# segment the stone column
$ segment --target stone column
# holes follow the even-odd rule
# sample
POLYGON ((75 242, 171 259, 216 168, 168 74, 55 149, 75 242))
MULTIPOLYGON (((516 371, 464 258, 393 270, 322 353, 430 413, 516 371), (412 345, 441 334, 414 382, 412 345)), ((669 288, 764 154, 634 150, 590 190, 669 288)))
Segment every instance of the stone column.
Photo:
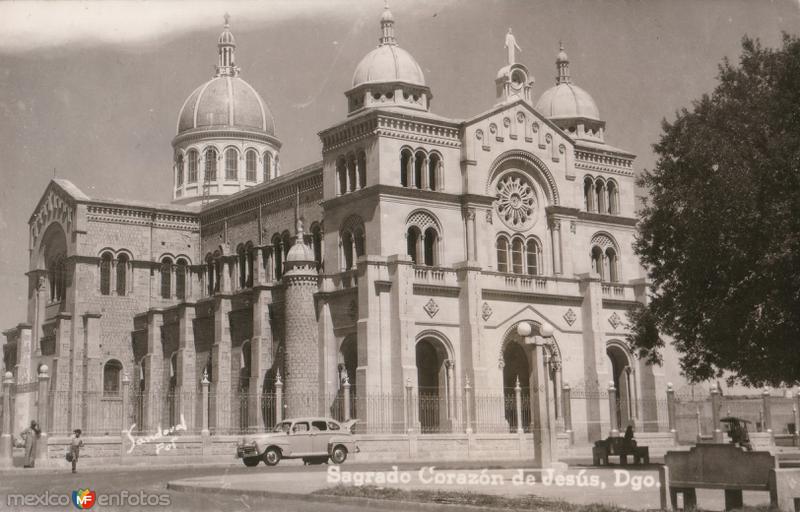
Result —
MULTIPOLYGON (((21 386, 30 382, 34 382, 35 375, 32 375, 31 358, 32 351, 31 328, 31 324, 19 324, 16 329, 17 339, 17 359, 15 367, 16 371, 16 385, 21 386)), ((20 432, 28 427, 29 418, 31 418, 33 405, 31 393, 19 393, 15 395, 13 419, 14 421, 12 428, 14 432, 20 432)))
POLYGON ((196 311, 193 304, 183 303, 179 305, 178 330, 178 344, 176 364, 175 409, 177 413, 176 421, 185 425, 190 432, 196 428, 196 414, 195 410, 196 398, 194 394, 196 387, 196 360, 194 330, 194 322, 196 311))
POLYGON ((670 432, 677 437, 676 426, 675 427, 676 419, 676 410, 674 391, 672 383, 668 381, 666 395, 667 393, 667 403, 668 425, 669 432, 670 432))
POLYGON ((465 430, 467 434, 471 434, 473 432, 472 425, 472 389, 470 383, 468 375, 465 380, 464 394, 465 400, 465 420, 466 426, 465 430))
POLYGON ((13 464, 13 450, 11 426, 11 390, 13 383, 13 374, 10 372, 5 372, 2 382, 3 392, 2 399, 2 426, 0 426, 0 467, 11 467, 13 464))
POLYGON ((218 294, 215 301, 214 320, 214 343, 211 348, 212 367, 213 369, 210 390, 211 397, 209 415, 209 422, 214 428, 216 434, 221 434, 226 432, 230 425, 231 415, 231 340, 229 315, 232 308, 231 299, 218 294))
POLYGON ((455 432, 457 427, 458 421, 457 422, 458 417, 456 403, 455 376, 454 378, 455 370, 455 364, 453 360, 448 360, 446 363, 447 389, 448 396, 447 397, 447 403, 448 417, 450 424, 450 428, 451 432, 455 432))
POLYGON ((36 460, 40 460, 47 459, 49 422, 48 420, 49 392, 49 382, 50 378, 48 372, 48 366, 43 364, 39 371, 38 377, 37 410, 38 420, 41 431, 41 435, 37 443, 37 452, 35 456, 36 460))
POLYGON ((283 383, 280 376, 280 372, 279 369, 276 373, 275 382, 275 413, 276 423, 282 422, 283 418, 283 383))
POLYGON ((464 211, 464 214, 466 222, 466 234, 467 256, 467 261, 475 261, 475 216, 476 214, 474 209, 471 208, 464 211))
POLYGON ((555 421, 550 416, 550 409, 546 392, 547 370, 544 365, 545 349, 544 343, 532 341, 536 339, 532 337, 525 340, 527 344, 529 339, 533 343, 530 386, 531 394, 532 431, 534 438, 534 463, 539 467, 549 467, 553 460, 554 452, 553 448, 554 434, 552 430, 555 421))
POLYGON ((405 411, 406 409, 405 420, 406 432, 410 434, 416 431, 419 427, 417 419, 417 411, 413 393, 413 387, 410 378, 407 378, 405 385, 405 411))
POLYGON ((619 430, 617 414, 616 394, 616 390, 614 386, 614 382, 610 380, 608 388, 608 394, 610 422, 610 437, 619 437, 619 430))
POLYGON ((142 430, 148 431, 160 424, 161 416, 161 407, 163 387, 162 385, 163 359, 161 332, 163 324, 163 313, 158 310, 150 310, 147 315, 147 352, 144 358, 145 364, 144 378, 145 382, 142 430))
POLYGON ((561 223, 561 219, 552 219, 551 225, 553 260, 553 270, 554 274, 562 274, 562 254, 561 223))
POLYGON ((524 433, 524 429, 522 423, 522 410, 521 391, 521 387, 519 377, 517 377, 515 386, 514 390, 515 396, 515 409, 517 421, 517 433, 520 434, 524 433))
POLYGON ((343 394, 344 416, 344 421, 350 420, 350 388, 351 386, 346 372, 345 370, 343 385, 343 394))
POLYGON ((129 395, 130 389, 130 379, 128 373, 124 372, 122 378, 122 412, 120 420, 121 434, 124 440, 130 426, 129 422, 130 420, 129 409, 130 399, 129 395))
POLYGON ((429 158, 426 156, 423 161, 421 168, 422 172, 421 173, 421 188, 425 190, 430 190, 429 174, 428 169, 429 162, 429 158))
POLYGON ((248 389, 248 429, 261 432, 265 426, 265 416, 262 409, 263 397, 263 383, 267 370, 273 366, 274 345, 272 327, 270 322, 269 311, 271 303, 271 294, 269 290, 258 288, 253 290, 252 313, 253 320, 250 346, 251 358, 251 364, 248 389))
POLYGON ((720 428, 720 417, 719 413, 721 406, 720 394, 718 389, 715 384, 710 390, 711 396, 712 420, 712 425, 713 439, 714 443, 724 443, 723 433, 720 428))
POLYGON ((573 431, 572 428, 571 405, 571 387, 566 382, 562 388, 562 408, 564 421, 565 431, 570 437, 570 445, 572 442, 573 431))
POLYGON ((205 370, 201 382, 201 435, 206 436, 210 435, 208 419, 209 421, 209 387, 210 383, 207 374, 205 370))

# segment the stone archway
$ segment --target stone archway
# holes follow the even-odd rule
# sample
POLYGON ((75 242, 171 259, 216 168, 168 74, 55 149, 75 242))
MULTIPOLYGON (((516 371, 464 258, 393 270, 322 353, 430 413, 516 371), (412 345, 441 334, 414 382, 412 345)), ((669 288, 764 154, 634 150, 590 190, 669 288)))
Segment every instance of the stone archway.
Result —
POLYGON ((635 404, 633 400, 633 387, 632 368, 629 355, 623 347, 615 343, 611 343, 607 347, 606 353, 610 360, 611 364, 612 381, 616 390, 616 405, 615 405, 617 425, 619 430, 623 430, 630 424, 632 424, 635 416, 635 404))
POLYGON ((512 339, 507 342, 503 351, 503 382, 504 416, 511 432, 516 432, 519 424, 528 432, 530 428, 530 366, 529 357, 519 340, 512 339), (521 389, 522 410, 521 419, 517 418, 516 403, 516 386, 518 382, 521 389))
POLYGON ((448 379, 448 369, 452 368, 446 348, 440 339, 429 336, 419 340, 415 346, 416 353, 418 416, 421 433, 436 433, 447 429, 447 422, 449 410, 448 397, 449 386, 448 379))

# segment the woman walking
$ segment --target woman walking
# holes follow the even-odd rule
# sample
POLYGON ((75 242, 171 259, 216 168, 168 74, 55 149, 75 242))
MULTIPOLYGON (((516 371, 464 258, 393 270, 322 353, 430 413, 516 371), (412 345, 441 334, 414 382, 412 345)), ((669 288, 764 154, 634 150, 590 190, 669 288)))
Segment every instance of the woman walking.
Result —
POLYGON ((81 429, 76 429, 70 443, 70 456, 72 467, 72 473, 76 473, 76 468, 80 450, 84 443, 81 437, 82 432, 81 429))
POLYGON ((41 430, 38 424, 35 420, 32 420, 29 427, 24 430, 21 435, 25 441, 25 461, 24 468, 33 468, 35 463, 37 445, 39 437, 41 436, 41 430))

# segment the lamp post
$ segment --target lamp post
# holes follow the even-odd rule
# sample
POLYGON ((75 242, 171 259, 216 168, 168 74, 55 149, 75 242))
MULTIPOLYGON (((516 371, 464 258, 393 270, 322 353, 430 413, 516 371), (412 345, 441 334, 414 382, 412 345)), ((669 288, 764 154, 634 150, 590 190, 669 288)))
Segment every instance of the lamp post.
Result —
POLYGON ((533 335, 533 326, 528 322, 522 322, 517 325, 517 332, 525 341, 525 345, 532 348, 532 360, 530 382, 530 392, 532 423, 531 430, 534 437, 534 459, 540 467, 548 467, 553 460, 553 428, 554 422, 550 417, 550 410, 548 402, 547 369, 544 365, 546 339, 552 337, 554 330, 550 324, 544 323, 539 326, 539 337, 533 335))

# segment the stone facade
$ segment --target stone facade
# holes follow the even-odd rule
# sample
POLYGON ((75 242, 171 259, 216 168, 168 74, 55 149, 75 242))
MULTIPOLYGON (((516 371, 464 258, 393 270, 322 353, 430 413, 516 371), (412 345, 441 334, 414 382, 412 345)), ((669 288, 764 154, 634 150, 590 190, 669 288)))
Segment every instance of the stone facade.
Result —
MULTIPOLYGON (((557 56, 557 84, 533 107, 532 81, 524 64, 509 61, 496 75, 497 105, 466 120, 447 119, 430 112, 432 94, 412 56, 398 48, 389 11, 381 18, 382 44, 356 71, 345 120, 321 132, 322 161, 279 176, 274 163, 280 146, 263 112, 261 128, 238 126, 232 116, 211 130, 194 124, 173 143, 178 155, 185 155, 189 140, 200 148, 246 131, 270 153, 272 170, 246 186, 243 182, 205 194, 176 186, 171 207, 90 199, 65 180, 53 180, 32 216, 28 323, 5 332, 4 363, 20 385, 33 380, 39 363, 52 370, 52 432, 117 430, 120 418, 144 431, 177 422, 182 414, 191 432, 207 428, 216 434, 268 427, 281 415, 337 414, 346 381, 353 393, 353 412, 368 433, 528 431, 510 405, 516 383, 523 398, 539 392, 555 422, 575 440, 588 441, 607 435, 613 424, 635 423, 639 429, 656 431, 667 413, 655 404, 666 393, 665 370, 634 359, 624 343, 626 311, 646 299, 645 273, 634 254, 634 155, 605 143, 605 126, 590 96, 570 83, 566 53, 557 56), (532 355, 531 341, 545 342, 543 362, 532 355), (571 388, 573 403, 565 419, 563 391, 571 388), (545 364, 544 390, 531 364, 545 364), (608 405, 609 385, 619 400, 616 410, 608 405), (533 330, 526 340, 517 333, 524 323, 533 330), (120 401, 119 390, 129 390, 136 400, 120 401), (210 381, 207 398, 201 383, 210 381)), ((18 427, 32 414, 33 403, 17 398, 15 416, 18 427)), ((234 77, 230 62, 221 60, 222 78, 234 77)), ((187 102, 203 109, 194 92, 187 102)), ((229 109, 249 108, 245 100, 229 109)), ((245 164, 239 151, 239 173, 245 164)))

